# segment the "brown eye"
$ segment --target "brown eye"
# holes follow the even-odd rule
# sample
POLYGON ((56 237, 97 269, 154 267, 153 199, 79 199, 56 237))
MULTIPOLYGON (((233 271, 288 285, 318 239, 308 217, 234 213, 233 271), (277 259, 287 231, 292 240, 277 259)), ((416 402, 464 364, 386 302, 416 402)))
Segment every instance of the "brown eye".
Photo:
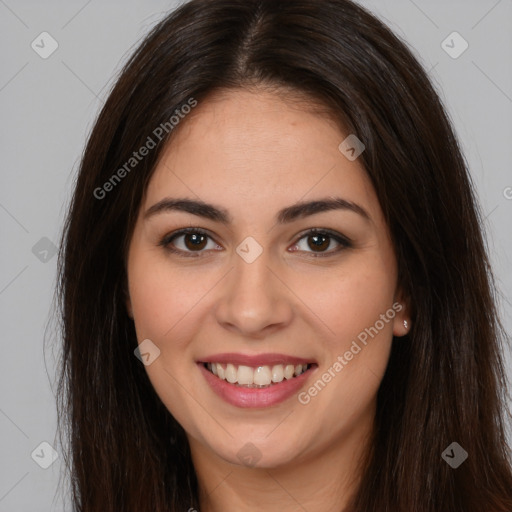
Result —
POLYGON ((207 240, 207 236, 200 233, 186 233, 188 234, 183 234, 185 246, 192 251, 196 250, 200 250, 204 248, 206 244, 207 240))
POLYGON ((308 246, 315 251, 319 250, 322 251, 328 248, 330 244, 330 237, 323 235, 311 235, 307 237, 308 239, 308 246))
POLYGON ((349 239, 338 233, 327 230, 313 229, 304 234, 293 247, 292 251, 309 253, 309 255, 314 257, 319 256, 330 256, 335 254, 346 248, 352 247, 352 243, 349 239), (334 243, 335 248, 331 250, 326 250, 334 243), (301 240, 306 240, 305 245, 301 240))
MULTIPOLYGON (((183 256, 196 257, 207 255, 208 249, 217 250, 222 250, 222 247, 215 243, 208 233, 198 228, 187 228, 171 234, 163 238, 159 244, 164 247, 167 251, 183 256), (208 248, 208 242, 210 242, 214 245, 208 248)), ((303 252, 313 257, 330 256, 335 254, 348 247, 352 247, 352 243, 349 239, 338 233, 324 230, 312 229, 304 234, 292 248, 292 252, 303 252), (336 247, 334 249, 328 250, 333 242, 336 247), (303 240, 307 240, 305 247, 301 247, 303 240)))
POLYGON ((187 228, 166 236, 161 241, 159 245, 163 246, 167 251, 184 256, 190 256, 194 257, 203 256, 207 251, 203 249, 215 249, 219 247, 207 233, 198 228, 187 228), (209 242, 213 245, 207 248, 209 242))

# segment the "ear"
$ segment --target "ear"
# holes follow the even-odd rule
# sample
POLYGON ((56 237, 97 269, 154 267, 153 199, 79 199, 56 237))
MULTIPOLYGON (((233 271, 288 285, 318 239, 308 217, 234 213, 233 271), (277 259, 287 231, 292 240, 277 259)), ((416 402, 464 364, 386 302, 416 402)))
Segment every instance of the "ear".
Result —
POLYGON ((393 322, 393 335, 397 337, 402 337, 409 333, 411 328, 411 306, 410 299, 406 298, 400 289, 395 296, 395 301, 393 304, 393 309, 396 313, 393 322))

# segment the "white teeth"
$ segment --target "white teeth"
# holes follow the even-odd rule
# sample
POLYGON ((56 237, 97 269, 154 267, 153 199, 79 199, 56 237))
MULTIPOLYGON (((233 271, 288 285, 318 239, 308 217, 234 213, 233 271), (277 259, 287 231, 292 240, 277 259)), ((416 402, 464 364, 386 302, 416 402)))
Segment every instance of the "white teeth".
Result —
POLYGON ((284 377, 288 380, 292 378, 294 376, 295 368, 293 365, 287 365, 284 369, 284 377))
POLYGON ((235 383, 237 380, 237 371, 234 365, 232 364, 227 364, 225 375, 226 380, 231 383, 235 383))
POLYGON ((272 380, 271 369, 267 366, 259 366, 254 372, 254 384, 266 386, 271 384, 272 380))
POLYGON ((248 385, 253 384, 254 380, 255 373, 251 367, 240 365, 238 369, 237 378, 238 383, 242 385, 248 385))
POLYGON ((289 380, 300 375, 308 369, 308 364, 300 365, 302 364, 295 365, 289 364, 287 365, 261 366, 254 368, 243 365, 237 366, 231 363, 224 365, 217 363, 207 363, 207 367, 211 372, 222 380, 226 380, 230 383, 248 387, 266 387, 274 383, 282 382, 284 379, 289 380))
POLYGON ((284 378, 284 370, 282 365, 277 365, 272 367, 272 382, 277 383, 281 382, 284 378))

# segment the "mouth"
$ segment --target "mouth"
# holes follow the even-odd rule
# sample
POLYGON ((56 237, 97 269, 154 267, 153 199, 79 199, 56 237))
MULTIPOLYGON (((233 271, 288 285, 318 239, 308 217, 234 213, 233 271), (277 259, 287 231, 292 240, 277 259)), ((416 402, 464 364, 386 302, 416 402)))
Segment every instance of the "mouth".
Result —
POLYGON ((219 379, 224 381, 237 387, 261 389, 269 388, 277 385, 285 381, 293 380, 316 367, 316 363, 261 365, 255 366, 239 365, 229 362, 224 363, 212 362, 202 362, 204 368, 219 379))
POLYGON ((250 354, 232 353, 206 355, 200 360, 195 361, 207 384, 214 393, 227 403, 239 408, 266 408, 276 406, 290 399, 304 387, 313 375, 318 367, 317 362, 311 359, 306 359, 284 354, 272 353, 250 354))

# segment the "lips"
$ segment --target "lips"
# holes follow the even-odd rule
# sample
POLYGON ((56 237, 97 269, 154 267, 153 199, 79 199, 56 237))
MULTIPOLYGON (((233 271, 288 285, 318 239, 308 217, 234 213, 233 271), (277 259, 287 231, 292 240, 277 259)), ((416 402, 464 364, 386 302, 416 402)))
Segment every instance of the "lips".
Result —
POLYGON ((267 407, 280 403, 299 391, 305 382, 318 366, 314 360, 279 354, 261 354, 256 356, 231 353, 209 355, 197 363, 207 382, 216 394, 229 403, 238 407, 267 407))
POLYGON ((234 353, 223 353, 206 356, 197 362, 206 363, 219 363, 250 366, 250 367, 267 366, 282 364, 293 364, 294 366, 300 364, 311 364, 317 362, 312 359, 306 359, 294 356, 287 355, 279 353, 267 353, 256 355, 249 355, 234 353))

